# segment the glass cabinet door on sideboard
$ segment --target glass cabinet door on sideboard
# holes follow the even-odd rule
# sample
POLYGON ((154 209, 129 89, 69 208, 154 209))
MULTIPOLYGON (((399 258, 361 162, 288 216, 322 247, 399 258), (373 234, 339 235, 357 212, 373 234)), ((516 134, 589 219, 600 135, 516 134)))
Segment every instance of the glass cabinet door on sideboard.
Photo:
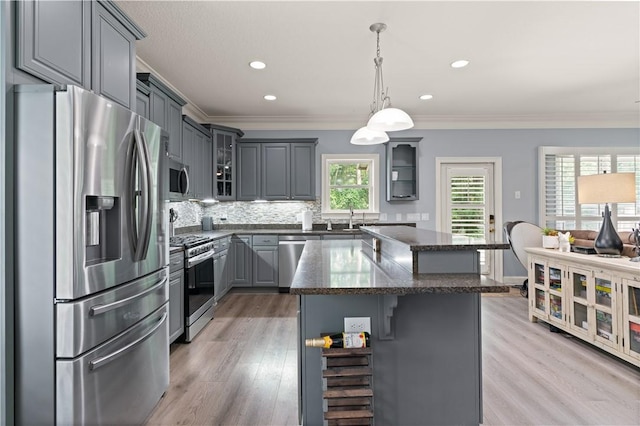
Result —
POLYGON ((622 326, 624 335, 623 348, 625 353, 630 356, 640 360, 640 276, 633 279, 628 279, 624 278, 622 281, 623 304, 623 322, 622 326))
POLYGON ((566 319, 566 305, 564 301, 563 283, 564 267, 549 261, 533 257, 531 270, 532 274, 528 281, 533 284, 531 289, 533 298, 531 302, 537 316, 552 323, 563 323, 566 319))
POLYGON ((590 340, 614 347, 618 345, 616 314, 617 296, 616 287, 611 274, 601 270, 594 269, 590 270, 573 267, 569 267, 568 273, 571 292, 570 327, 590 340))

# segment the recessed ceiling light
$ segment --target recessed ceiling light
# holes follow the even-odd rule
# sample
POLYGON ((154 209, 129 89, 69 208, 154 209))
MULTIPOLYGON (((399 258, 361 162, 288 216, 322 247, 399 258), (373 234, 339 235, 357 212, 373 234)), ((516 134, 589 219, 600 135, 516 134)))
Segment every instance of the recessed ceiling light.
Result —
POLYGON ((268 101, 273 101, 277 99, 278 98, 274 95, 266 95, 265 94, 264 99, 268 101))
POLYGON ((429 94, 424 94, 418 97, 420 98, 418 99, 423 100, 429 100, 433 98, 433 95, 429 94))
POLYGON ((251 68, 259 70, 266 68, 266 64, 264 62, 260 61, 253 61, 249 63, 249 64, 251 68))
POLYGON ((462 68, 468 65, 470 61, 466 60, 457 60, 451 63, 451 65, 452 68, 462 68))

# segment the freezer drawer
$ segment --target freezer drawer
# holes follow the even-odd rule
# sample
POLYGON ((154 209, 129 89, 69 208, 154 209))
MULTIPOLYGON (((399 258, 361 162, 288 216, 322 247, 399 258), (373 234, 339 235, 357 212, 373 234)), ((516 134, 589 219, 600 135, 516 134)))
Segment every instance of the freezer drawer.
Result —
POLYGON ((92 351, 73 360, 57 360, 56 365, 57 372, 56 379, 56 424, 142 424, 168 387, 169 377, 168 305, 166 304, 139 323, 92 351))
POLYGON ((71 302, 57 303, 55 307, 56 311, 56 358, 73 358, 102 343, 130 327, 157 309, 168 301, 168 268, 163 268, 157 272, 92 297, 86 298, 71 302))

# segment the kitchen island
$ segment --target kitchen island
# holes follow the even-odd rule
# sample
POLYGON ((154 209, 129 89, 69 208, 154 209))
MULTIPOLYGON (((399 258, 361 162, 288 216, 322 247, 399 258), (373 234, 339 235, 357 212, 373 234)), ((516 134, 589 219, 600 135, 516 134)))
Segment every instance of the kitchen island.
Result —
POLYGON ((507 286, 482 276, 467 262, 448 262, 451 272, 424 272, 414 273, 407 265, 412 265, 415 252, 435 253, 440 259, 448 251, 455 257, 466 251, 468 256, 475 257, 478 249, 503 249, 509 246, 504 244, 460 243, 436 241, 443 235, 413 228, 415 242, 408 244, 406 238, 392 238, 387 232, 411 233, 411 230, 390 230, 378 227, 363 229, 363 241, 307 241, 291 287, 291 293, 299 295, 300 383, 300 407, 305 426, 323 424, 323 406, 321 366, 321 349, 304 347, 304 339, 344 330, 343 317, 371 317, 373 404, 374 421, 376 425, 424 424, 478 424, 482 422, 481 317, 480 293, 508 292, 507 286))

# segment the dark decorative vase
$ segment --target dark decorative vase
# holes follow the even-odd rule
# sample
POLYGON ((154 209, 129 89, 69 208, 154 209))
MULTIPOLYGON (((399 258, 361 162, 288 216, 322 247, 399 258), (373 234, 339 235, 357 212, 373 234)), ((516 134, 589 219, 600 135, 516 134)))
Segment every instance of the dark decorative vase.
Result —
POLYGON ((614 227, 611 221, 611 216, 608 204, 605 204, 605 208, 603 216, 604 218, 600 231, 594 243, 595 250, 598 255, 608 257, 617 257, 621 255, 623 248, 623 244, 614 227))

